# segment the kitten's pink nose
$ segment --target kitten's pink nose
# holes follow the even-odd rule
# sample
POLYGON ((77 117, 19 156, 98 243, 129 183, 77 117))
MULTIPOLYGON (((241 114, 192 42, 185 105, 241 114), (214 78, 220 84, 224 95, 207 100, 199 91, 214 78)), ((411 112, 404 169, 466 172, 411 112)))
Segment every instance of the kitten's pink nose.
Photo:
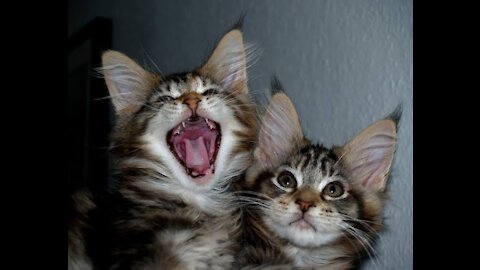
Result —
POLYGON ((184 100, 184 104, 187 104, 194 113, 196 109, 200 100, 199 98, 188 98, 184 100))
POLYGON ((295 203, 297 203, 299 206, 302 212, 304 212, 308 211, 309 208, 313 206, 313 202, 308 202, 300 200, 296 200, 295 203))

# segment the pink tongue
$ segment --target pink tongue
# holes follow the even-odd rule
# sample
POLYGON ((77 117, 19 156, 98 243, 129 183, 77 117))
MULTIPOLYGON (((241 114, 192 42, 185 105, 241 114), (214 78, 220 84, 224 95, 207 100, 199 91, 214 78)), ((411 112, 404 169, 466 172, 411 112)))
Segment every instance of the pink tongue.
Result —
POLYGON ((185 161, 188 168, 197 172, 202 173, 210 167, 209 156, 204 142, 204 138, 201 136, 196 139, 188 140, 190 139, 185 139, 185 144, 186 156, 185 161))

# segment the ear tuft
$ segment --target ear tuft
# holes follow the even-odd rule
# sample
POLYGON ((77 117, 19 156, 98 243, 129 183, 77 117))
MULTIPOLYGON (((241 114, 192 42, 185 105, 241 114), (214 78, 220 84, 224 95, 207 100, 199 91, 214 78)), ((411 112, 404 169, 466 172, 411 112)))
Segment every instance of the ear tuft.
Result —
POLYGON ((258 145, 255 151, 255 158, 267 167, 274 167, 278 166, 287 159, 291 152, 297 149, 303 143, 304 138, 300 123, 294 105, 286 94, 281 92, 274 95, 273 96, 263 118, 261 128, 259 134, 258 145))
POLYGON ((212 78, 218 83, 222 85, 224 89, 234 91, 232 90, 248 91, 247 84, 246 61, 246 56, 242 33, 237 28, 228 32, 220 41, 207 61, 199 70, 200 73, 212 78))
POLYGON ((360 187, 365 190, 374 191, 384 191, 396 148, 396 122, 391 119, 385 119, 376 122, 362 131, 353 139, 344 146, 341 151, 343 155, 342 162, 346 167, 352 180, 360 187))
POLYGON ((137 111, 143 104, 151 91, 156 79, 156 76, 148 72, 141 67, 134 61, 125 55, 119 52, 110 50, 103 53, 102 58, 102 66, 101 71, 103 74, 114 106, 117 114, 131 113, 137 111))

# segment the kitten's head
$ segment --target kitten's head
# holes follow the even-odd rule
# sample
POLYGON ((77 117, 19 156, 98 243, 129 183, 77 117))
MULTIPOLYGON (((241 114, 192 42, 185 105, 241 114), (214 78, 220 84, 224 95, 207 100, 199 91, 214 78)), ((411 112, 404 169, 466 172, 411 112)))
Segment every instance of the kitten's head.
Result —
POLYGON ((254 191, 260 193, 251 203, 259 209, 262 221, 279 237, 301 247, 318 247, 331 242, 353 234, 362 237, 380 228, 383 193, 394 154, 396 141, 396 122, 392 119, 380 120, 365 129, 349 142, 342 146, 329 149, 317 144, 313 144, 305 139, 293 104, 283 92, 274 94, 264 116, 255 153, 256 164, 247 172, 247 185, 254 191))
POLYGON ((191 72, 168 75, 155 74, 144 69, 131 59, 123 54, 115 51, 107 51, 102 55, 103 72, 117 116, 116 128, 113 134, 112 150, 122 162, 118 169, 122 175, 146 176, 152 185, 161 185, 173 191, 178 185, 189 190, 208 190, 220 182, 242 172, 249 165, 251 146, 256 134, 255 107, 248 93, 246 66, 246 53, 241 32, 235 29, 226 34, 219 42, 209 58, 202 66, 191 72))

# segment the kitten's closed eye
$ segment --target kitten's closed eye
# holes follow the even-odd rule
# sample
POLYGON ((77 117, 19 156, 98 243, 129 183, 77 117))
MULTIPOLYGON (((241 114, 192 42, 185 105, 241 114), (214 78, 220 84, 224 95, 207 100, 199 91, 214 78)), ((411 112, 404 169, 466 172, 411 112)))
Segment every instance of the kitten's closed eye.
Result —
POLYGON ((213 95, 218 94, 218 91, 214 89, 209 89, 205 91, 204 90, 203 95, 207 96, 205 95, 213 95))
POLYGON ((344 193, 344 189, 343 185, 339 182, 338 181, 336 182, 332 182, 326 185, 322 192, 325 195, 331 198, 337 198, 343 195, 344 193))
POLYGON ((158 102, 164 102, 173 101, 174 99, 173 97, 165 95, 166 96, 162 96, 157 99, 158 102))

